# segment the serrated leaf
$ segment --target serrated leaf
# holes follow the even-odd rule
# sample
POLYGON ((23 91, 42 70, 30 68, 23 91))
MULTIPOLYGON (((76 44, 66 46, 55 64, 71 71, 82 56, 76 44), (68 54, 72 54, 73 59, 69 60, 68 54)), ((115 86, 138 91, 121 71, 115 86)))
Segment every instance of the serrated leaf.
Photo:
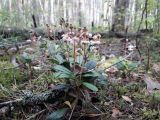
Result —
POLYGON ((97 62, 93 60, 91 60, 87 62, 85 66, 88 70, 91 70, 95 68, 97 64, 97 62))
POLYGON ((66 113, 68 109, 69 108, 64 108, 60 109, 56 111, 55 111, 51 114, 48 116, 46 120, 61 120, 61 119, 66 113))
POLYGON ((86 82, 83 82, 82 84, 89 89, 95 92, 99 91, 98 90, 98 88, 94 85, 90 83, 86 82))

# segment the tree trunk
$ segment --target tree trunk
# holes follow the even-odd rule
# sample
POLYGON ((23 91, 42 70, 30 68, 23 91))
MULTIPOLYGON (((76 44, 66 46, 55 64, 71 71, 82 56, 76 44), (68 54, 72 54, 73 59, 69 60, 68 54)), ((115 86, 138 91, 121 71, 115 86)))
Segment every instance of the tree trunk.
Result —
POLYGON ((129 5, 127 4, 129 4, 128 0, 116 0, 115 5, 114 11, 113 22, 112 26, 113 28, 112 29, 117 32, 118 31, 124 31, 125 27, 125 15, 126 9, 127 9, 129 5))
POLYGON ((79 5, 79 10, 78 8, 79 12, 78 10, 78 16, 79 26, 82 26, 82 12, 81 7, 82 5, 81 0, 79 0, 78 7, 79 5))

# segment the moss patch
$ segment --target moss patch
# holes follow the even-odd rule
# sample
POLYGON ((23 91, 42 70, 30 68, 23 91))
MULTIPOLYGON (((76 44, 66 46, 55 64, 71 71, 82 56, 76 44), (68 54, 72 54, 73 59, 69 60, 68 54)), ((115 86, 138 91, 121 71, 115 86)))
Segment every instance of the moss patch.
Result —
POLYGON ((8 87, 15 83, 17 84, 20 83, 21 80, 23 80, 23 76, 20 71, 21 70, 19 70, 15 68, 14 67, 10 62, 5 61, 1 61, 0 64, 0 82, 4 87, 8 87))

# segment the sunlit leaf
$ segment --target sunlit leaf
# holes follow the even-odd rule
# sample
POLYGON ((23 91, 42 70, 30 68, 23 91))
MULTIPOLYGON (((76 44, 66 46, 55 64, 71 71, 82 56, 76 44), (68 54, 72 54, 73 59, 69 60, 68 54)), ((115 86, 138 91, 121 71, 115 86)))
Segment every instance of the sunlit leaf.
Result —
POLYGON ((70 102, 69 101, 65 101, 64 104, 68 105, 71 110, 72 108, 72 106, 70 102))

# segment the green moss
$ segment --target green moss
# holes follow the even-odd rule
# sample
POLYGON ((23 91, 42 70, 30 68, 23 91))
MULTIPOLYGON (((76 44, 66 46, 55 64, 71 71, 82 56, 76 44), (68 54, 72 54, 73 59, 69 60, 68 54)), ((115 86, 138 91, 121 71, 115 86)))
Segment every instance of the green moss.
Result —
POLYGON ((23 81, 23 77, 20 71, 21 70, 19 70, 15 68, 14 67, 10 62, 6 61, 1 61, 0 64, 0 82, 4 87, 8 87, 15 83, 16 81, 17 85, 22 79, 23 81))
POLYGON ((160 92, 159 91, 155 91, 152 95, 152 101, 156 102, 160 102, 160 92))
MULTIPOLYGON (((47 83, 57 83, 61 81, 59 80, 54 79, 53 75, 51 74, 45 74, 37 77, 39 78, 35 80, 34 83, 34 84, 41 85, 47 83)), ((43 74, 43 73, 42 72, 42 74, 43 74)))
POLYGON ((0 61, 9 61, 10 60, 10 56, 6 55, 2 57, 0 57, 0 61))
POLYGON ((118 86, 117 90, 118 96, 121 96, 129 92, 130 91, 126 88, 128 87, 122 86, 118 86))
POLYGON ((153 109, 149 109, 145 107, 142 109, 141 108, 141 112, 143 116, 143 119, 152 120, 159 120, 160 118, 160 111, 155 110, 153 109))

